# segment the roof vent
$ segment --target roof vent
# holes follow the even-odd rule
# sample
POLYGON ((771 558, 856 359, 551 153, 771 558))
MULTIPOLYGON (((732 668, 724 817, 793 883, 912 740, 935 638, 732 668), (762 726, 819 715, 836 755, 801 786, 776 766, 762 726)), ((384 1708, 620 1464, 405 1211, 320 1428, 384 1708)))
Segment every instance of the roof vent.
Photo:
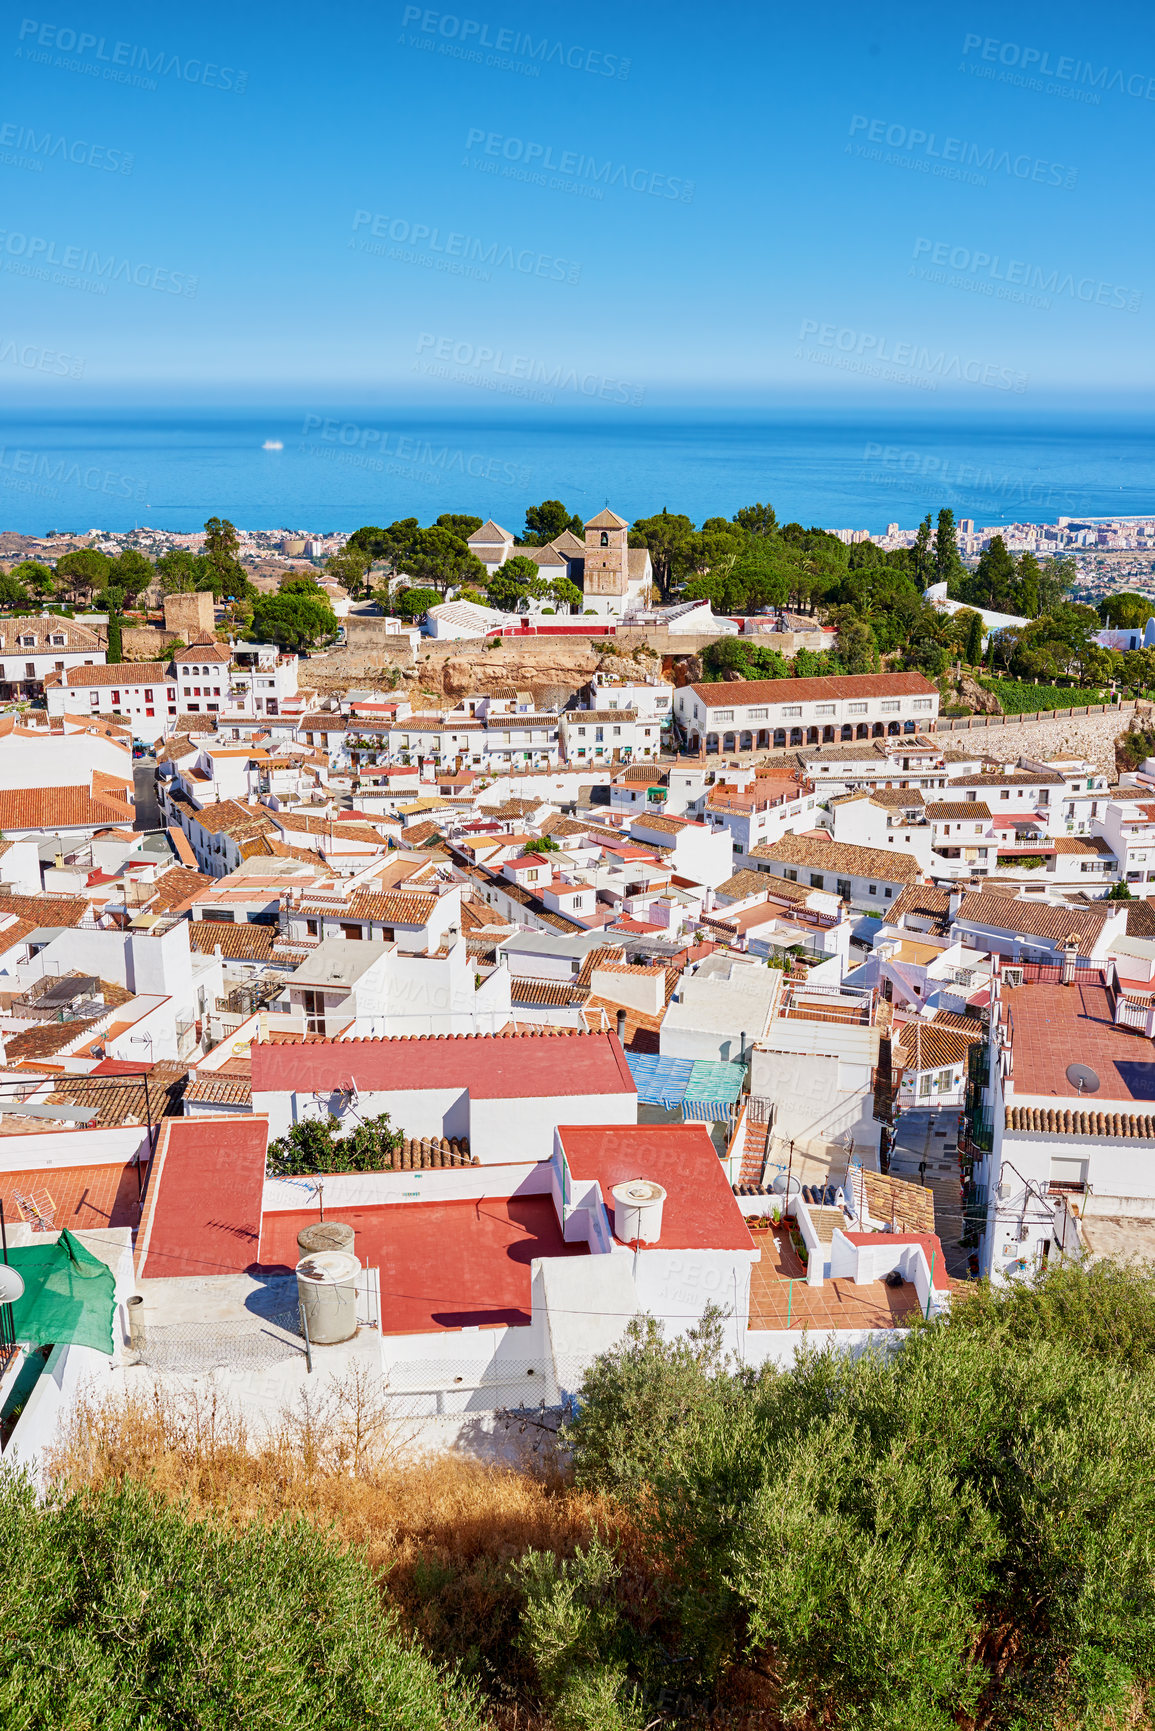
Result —
POLYGON ((638 1178, 615 1185, 612 1190, 615 1220, 615 1236, 626 1244, 653 1244, 660 1241, 663 1207, 668 1192, 658 1183, 642 1178, 638 1178))

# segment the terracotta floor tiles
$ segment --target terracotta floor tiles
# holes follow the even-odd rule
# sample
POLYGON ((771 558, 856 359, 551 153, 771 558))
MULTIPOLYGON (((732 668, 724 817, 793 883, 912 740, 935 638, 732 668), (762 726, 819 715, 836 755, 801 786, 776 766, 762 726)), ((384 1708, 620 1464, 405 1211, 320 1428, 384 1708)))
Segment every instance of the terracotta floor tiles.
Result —
POLYGON ((1096 1100, 1155 1101, 1155 1067, 1152 1044, 1140 1033, 1117 1028, 1113 1022, 1109 995, 1101 985, 1081 984, 1067 986, 1036 983, 1004 991, 1004 999, 1012 1013, 1014 1032, 1014 1079, 1016 1094, 1073 1097, 1075 1090, 1064 1072, 1074 1060, 1091 1065, 1102 1083, 1096 1100))
POLYGON ((18 1222, 24 1218, 16 1202, 17 1193, 41 1198, 46 1194, 52 1200, 54 1227, 75 1230, 94 1230, 111 1226, 137 1226, 140 1210, 136 1168, 109 1164, 90 1167, 46 1169, 0 1173, 0 1196, 7 1221, 18 1222))
POLYGON ((917 1296, 911 1283, 893 1289, 878 1281, 863 1286, 846 1279, 827 1281, 819 1288, 806 1285, 805 1272, 791 1242, 780 1234, 758 1231, 753 1236, 762 1250, 762 1261, 752 1267, 750 1329, 860 1329, 900 1327, 904 1318, 919 1306, 917 1296))

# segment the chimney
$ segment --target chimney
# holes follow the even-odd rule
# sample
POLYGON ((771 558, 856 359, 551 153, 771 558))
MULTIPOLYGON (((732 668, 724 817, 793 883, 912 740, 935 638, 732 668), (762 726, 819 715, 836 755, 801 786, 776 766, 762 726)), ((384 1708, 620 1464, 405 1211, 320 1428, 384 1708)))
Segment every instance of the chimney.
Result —
POLYGON ((627 1013, 625 1009, 618 1009, 616 1019, 616 1032, 620 1042, 625 1045, 626 1031, 627 1013))
POLYGON ((1078 958, 1078 938, 1073 934, 1068 937, 1064 945, 1062 967, 1062 984, 1066 986, 1074 983, 1076 969, 1078 958))
POLYGON ((949 893, 948 910, 949 916, 953 921, 961 906, 965 892, 961 887, 952 887, 949 893))

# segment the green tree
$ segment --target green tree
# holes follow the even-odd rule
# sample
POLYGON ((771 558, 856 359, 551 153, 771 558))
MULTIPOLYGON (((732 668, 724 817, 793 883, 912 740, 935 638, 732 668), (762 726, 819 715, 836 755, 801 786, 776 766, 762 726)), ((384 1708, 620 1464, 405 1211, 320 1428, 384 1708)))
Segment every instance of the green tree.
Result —
POLYGON ((326 597, 320 592, 315 596, 307 593, 278 591, 274 594, 259 594, 253 606, 252 634, 255 641, 275 643, 287 651, 297 652, 331 640, 337 635, 338 622, 326 597))
POLYGON ((1039 614, 1051 613, 1064 602, 1078 581, 1078 568, 1074 555, 1063 555, 1049 559, 1040 567, 1039 584, 1039 614))
POLYGON ((133 601, 149 587, 156 575, 154 564, 136 549, 127 548, 113 562, 109 577, 109 583, 119 589, 126 601, 133 601))
POLYGON ((912 551, 913 574, 919 586, 924 590, 935 580, 935 560, 932 545, 932 518, 929 511, 919 525, 912 551))
POLYGON ((501 611, 514 612, 531 599, 544 600, 550 593, 550 582, 543 577, 539 567, 534 560, 522 555, 514 555, 485 578, 485 589, 488 605, 501 611))
POLYGON ((239 560, 239 535, 230 520, 211 517, 205 524, 205 540, 203 546, 203 556, 207 562, 210 584, 216 599, 235 598, 252 598, 253 589, 239 560))
POLYGON ((408 545, 398 553, 399 564, 416 583, 436 588, 443 598, 450 588, 458 588, 467 583, 485 583, 487 569, 471 552, 463 539, 444 527, 434 526, 416 531, 408 545))
POLYGON ((301 1120, 284 1135, 268 1144, 267 1169, 272 1176, 288 1176, 377 1171, 391 1168, 393 1155, 401 1148, 402 1134, 392 1124, 388 1114, 384 1113, 355 1125, 348 1135, 340 1135, 340 1120, 332 1116, 322 1120, 301 1120))
POLYGON ((247 1731, 371 1731, 482 1731, 471 1693, 443 1675, 401 1633, 398 1620, 364 1556, 306 1522, 201 1518, 129 1481, 98 1493, 52 1494, 42 1502, 30 1481, 8 1473, 0 1484, 0 1527, 5 1561, 4 1640, 0 1645, 0 1693, 8 1726, 78 1728, 245 1727, 247 1731))
POLYGON ((415 621, 423 617, 430 609, 440 603, 441 597, 435 589, 414 587, 401 589, 391 603, 392 609, 397 616, 410 621, 415 621))
POLYGON ((949 583, 960 575, 963 569, 957 548, 955 519, 953 511, 945 507, 939 510, 933 549, 935 581, 949 583))
POLYGON ((523 850, 524 854, 546 854, 560 851, 558 843, 549 836, 543 836, 534 838, 525 845, 523 850))
POLYGON ((982 619, 978 612, 970 612, 967 616, 966 636, 963 657, 967 664, 973 667, 978 667, 982 664, 984 636, 982 619))
POLYGON ((1028 618, 1034 618, 1039 612, 1041 573, 1038 562, 1033 553, 1027 551, 1020 555, 1016 565, 1015 601, 1014 612, 1028 618))
POLYGON ((567 608, 573 611, 580 611, 584 597, 581 589, 564 575, 548 579, 550 597, 559 608, 567 608))
POLYGON ((544 546, 558 537, 568 529, 580 539, 584 538, 584 525, 580 517, 569 512, 560 500, 552 499, 527 508, 525 516, 525 528, 522 539, 523 545, 544 546))
POLYGON ((192 593, 200 591, 206 592, 212 590, 212 576, 208 560, 196 555, 186 548, 174 548, 167 551, 157 559, 155 570, 165 594, 192 593))
POLYGON ((52 571, 40 561, 26 560, 15 564, 9 574, 12 579, 23 587, 39 600, 43 601, 50 600, 56 592, 57 581, 52 571))
POLYGON ((468 541, 469 536, 482 527, 483 519, 472 515, 459 513, 442 513, 436 520, 436 526, 446 529, 463 540, 468 541))
POLYGON ((773 507, 769 504, 757 503, 751 506, 740 508, 734 515, 733 521, 749 535, 765 538, 773 536, 777 530, 777 518, 773 507))
POLYGON ((1155 616, 1155 601, 1146 595, 1130 591, 1121 591, 1106 597, 1098 603, 1098 612, 1105 626, 1114 629, 1141 629, 1149 618, 1155 616))
POLYGON ((668 596, 674 586, 678 584, 693 567, 696 549, 694 525, 689 517, 664 510, 653 517, 636 520, 629 533, 629 546, 649 548, 655 579, 663 593, 668 596))
POLYGON ((58 582, 74 602, 81 604, 87 602, 96 590, 107 586, 113 563, 107 556, 92 548, 78 548, 64 555, 57 561, 56 574, 58 582))
POLYGON ((1128 901, 1134 899, 1130 888, 1125 879, 1119 879, 1114 884, 1105 899, 1112 901, 1128 901))
POLYGON ((0 573, 0 607, 5 609, 26 608, 32 603, 29 591, 14 573, 0 573))
POLYGON ((326 574, 334 581, 340 584, 351 596, 358 597, 367 591, 366 577, 371 565, 370 556, 360 547, 347 543, 342 549, 328 558, 325 567, 326 574))

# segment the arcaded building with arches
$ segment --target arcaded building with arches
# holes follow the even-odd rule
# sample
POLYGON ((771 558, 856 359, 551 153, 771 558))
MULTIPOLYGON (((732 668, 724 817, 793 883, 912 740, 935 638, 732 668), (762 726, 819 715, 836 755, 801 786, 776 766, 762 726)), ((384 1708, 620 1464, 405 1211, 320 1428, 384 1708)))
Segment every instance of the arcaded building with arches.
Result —
POLYGON ((939 706, 938 688, 921 674, 911 672, 756 681, 735 680, 687 685, 676 690, 673 708, 687 748, 707 755, 912 735, 935 731, 939 706))

